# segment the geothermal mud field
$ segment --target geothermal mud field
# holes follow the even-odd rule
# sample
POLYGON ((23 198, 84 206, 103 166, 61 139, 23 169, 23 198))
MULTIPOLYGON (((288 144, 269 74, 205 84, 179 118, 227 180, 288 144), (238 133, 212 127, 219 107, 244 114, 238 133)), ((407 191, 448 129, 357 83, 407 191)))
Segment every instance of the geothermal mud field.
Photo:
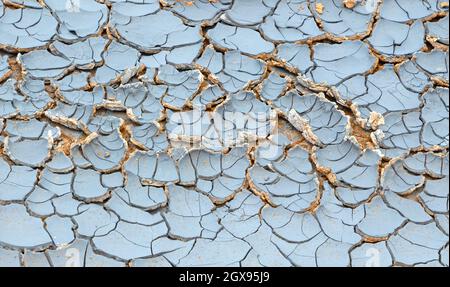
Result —
POLYGON ((0 5, 0 266, 393 266, 449 266, 449 29, 448 2, 435 0, 101 0, 1 0, 0 5))

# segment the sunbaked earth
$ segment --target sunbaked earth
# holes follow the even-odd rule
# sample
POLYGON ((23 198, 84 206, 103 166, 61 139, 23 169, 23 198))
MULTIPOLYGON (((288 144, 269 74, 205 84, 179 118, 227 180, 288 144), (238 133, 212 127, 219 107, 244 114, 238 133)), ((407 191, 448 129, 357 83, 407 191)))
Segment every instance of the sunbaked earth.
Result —
POLYGON ((114 0, 3 0, 0 4, 0 266, 449 266, 449 41, 448 2, 437 0, 114 0))

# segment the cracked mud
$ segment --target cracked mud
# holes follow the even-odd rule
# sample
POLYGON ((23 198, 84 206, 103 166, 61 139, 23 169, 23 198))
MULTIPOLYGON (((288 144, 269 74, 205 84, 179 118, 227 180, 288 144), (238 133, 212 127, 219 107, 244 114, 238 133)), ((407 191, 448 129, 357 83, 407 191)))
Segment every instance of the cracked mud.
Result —
POLYGON ((449 266, 449 48, 448 2, 437 0, 191 0, 1 0, 0 5, 0 266, 397 266, 449 266))

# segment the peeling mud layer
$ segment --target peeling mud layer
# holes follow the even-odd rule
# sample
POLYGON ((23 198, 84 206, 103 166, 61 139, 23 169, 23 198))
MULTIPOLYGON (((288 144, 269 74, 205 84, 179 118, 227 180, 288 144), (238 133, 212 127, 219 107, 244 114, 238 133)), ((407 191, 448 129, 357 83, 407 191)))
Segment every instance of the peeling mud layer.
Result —
POLYGON ((437 0, 159 0, 1 0, 0 5, 0 266, 449 266, 449 41, 448 2, 437 0))

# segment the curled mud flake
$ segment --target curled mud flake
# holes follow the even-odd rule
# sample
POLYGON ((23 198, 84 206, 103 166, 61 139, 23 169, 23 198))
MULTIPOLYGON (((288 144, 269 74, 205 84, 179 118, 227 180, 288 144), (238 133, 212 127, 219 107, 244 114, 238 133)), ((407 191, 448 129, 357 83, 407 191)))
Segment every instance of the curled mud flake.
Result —
POLYGON ((42 188, 44 191, 49 192, 57 196, 62 196, 67 194, 71 192, 71 187, 72 183, 73 173, 67 173, 61 174, 53 172, 47 168, 42 171, 39 179, 38 186, 42 188))
POLYGON ((174 48, 169 51, 167 50, 163 50, 151 55, 143 55, 140 60, 140 64, 146 67, 146 71, 144 75, 139 78, 142 80, 148 82, 154 82, 155 77, 157 73, 157 69, 167 64, 173 65, 177 68, 182 68, 191 67, 193 63, 198 57, 201 52, 203 43, 195 43, 192 44, 174 48))
POLYGON ((51 81, 52 86, 62 91, 66 91, 83 90, 89 89, 90 87, 88 80, 90 73, 85 71, 74 71, 74 72, 59 80, 53 81, 51 81))
POLYGON ((313 15, 310 10, 308 1, 304 0, 293 0, 289 1, 280 1, 276 7, 272 15, 269 15, 261 25, 260 28, 264 36, 272 41, 283 42, 293 42, 311 39, 312 38, 316 38, 324 34, 317 25, 313 15))
POLYGON ((122 161, 124 160, 127 148, 127 144, 117 129, 110 134, 106 135, 97 135, 95 132, 82 146, 82 151, 84 156, 93 166, 97 170, 106 172, 118 169, 122 161))
POLYGON ((214 120, 214 128, 218 131, 218 135, 224 147, 237 146, 242 146, 246 144, 255 142, 259 139, 263 139, 271 134, 275 126, 274 119, 274 115, 269 106, 266 105, 257 99, 254 93, 250 92, 243 92, 233 95, 230 99, 218 108, 212 116, 214 120))
POLYGON ((201 52, 202 47, 202 43, 196 43, 189 45, 175 48, 171 50, 168 54, 166 58, 168 63, 169 63, 176 66, 177 67, 181 67, 190 66, 199 55, 201 52))
POLYGON ((270 163, 266 166, 262 166, 258 164, 250 168, 249 172, 251 184, 257 191, 268 195, 272 203, 277 206, 282 206, 287 209, 294 212, 302 212, 308 210, 313 205, 317 198, 319 186, 317 176, 309 160, 309 154, 300 147, 296 147, 288 151, 288 154, 277 160, 270 163))
POLYGON ((387 244, 395 261, 407 265, 412 266, 420 263, 429 262, 433 260, 439 260, 440 256, 439 252, 448 242, 448 237, 438 229, 435 223, 433 222, 426 224, 419 224, 410 222, 387 241, 387 244))
POLYGON ((341 143, 349 136, 348 131, 349 124, 348 117, 338 110, 336 105, 329 101, 314 94, 302 96, 295 92, 289 92, 285 96, 280 98, 273 104, 280 109, 291 124, 302 133, 306 140, 315 145, 323 146, 337 144, 341 143))
POLYGON ((55 16, 59 24, 58 27, 58 37, 68 41, 76 41, 98 33, 101 28, 105 25, 108 19, 108 10, 106 5, 93 0, 85 0, 69 1, 69 2, 57 0, 42 0, 45 4, 55 16))
POLYGON ((263 219, 268 225, 272 227, 274 235, 271 240, 290 261, 297 266, 307 267, 308 266, 345 266, 349 265, 349 257, 348 252, 352 245, 348 243, 336 241, 327 237, 321 230, 320 226, 316 219, 308 213, 304 214, 290 214, 285 211, 278 209, 265 208, 263 211, 263 219), (329 254, 334 254, 331 260, 329 254), (282 214, 285 218, 281 217, 282 214))
POLYGON ((271 43, 263 39, 260 34, 256 31, 248 28, 243 28, 227 25, 222 23, 218 23, 214 28, 208 31, 207 36, 211 39, 213 44, 223 49, 233 50, 237 50, 244 54, 254 55, 263 54, 265 53, 270 54, 274 49, 274 45, 271 43))
POLYGON ((213 151, 222 150, 223 147, 220 141, 219 136, 213 124, 213 117, 208 113, 203 111, 196 107, 193 111, 185 112, 169 112, 168 115, 169 120, 166 125, 166 127, 170 141, 174 144, 184 142, 193 146, 198 145, 209 149, 213 151))
POLYGON ((145 74, 140 77, 140 78, 143 82, 147 82, 154 83, 155 77, 157 74, 159 68, 167 64, 167 56, 169 55, 169 51, 162 51, 155 54, 149 55, 145 55, 141 56, 140 63, 141 65, 145 66, 146 70, 145 74))
POLYGON ((37 186, 33 191, 33 192, 28 195, 25 204, 30 213, 34 216, 44 217, 51 216, 55 214, 55 209, 52 204, 51 199, 56 195, 51 191, 47 189, 37 186))
POLYGON ((449 215, 437 214, 435 218, 437 226, 447 235, 449 235, 449 227, 450 229, 449 222, 449 215))
POLYGON ((17 52, 18 50, 27 51, 34 48, 43 47, 50 43, 51 41, 57 33, 57 29, 58 23, 49 10, 43 7, 38 4, 28 3, 26 7, 15 9, 8 7, 1 2, 0 5, 0 29, 2 32, 2 39, 0 45, 0 47, 13 52, 17 52))
POLYGON ((341 242, 329 239, 324 242, 324 243, 320 245, 317 249, 316 255, 317 267, 349 267, 351 262, 350 261, 350 257, 349 252, 353 245, 343 242, 341 242), (330 257, 330 254, 334 255, 330 257))
POLYGON ((214 20, 230 7, 233 1, 229 0, 218 0, 214 1, 206 0, 202 0, 192 1, 190 5, 186 5, 183 1, 173 0, 165 0, 166 3, 171 6, 169 10, 191 22, 209 22, 214 20))
POLYGON ((133 121, 139 124, 143 124, 147 123, 156 122, 164 118, 164 108, 161 103, 160 98, 166 93, 167 87, 165 86, 159 86, 147 85, 148 91, 145 96, 142 102, 138 104, 131 106, 127 108, 127 114, 131 119, 133 121))
MULTIPOLYGON (((295 266, 302 267, 317 267, 318 263, 316 258, 318 249, 321 246, 327 241, 327 236, 325 235, 320 230, 317 234, 308 240, 299 243, 286 240, 284 240, 274 235, 271 240, 285 257, 295 266)), ((329 253, 334 255, 336 250, 329 253)))
POLYGON ((87 124, 93 115, 94 111, 94 107, 92 105, 74 104, 67 104, 62 102, 58 102, 54 108, 50 110, 44 112, 45 116, 53 122, 57 123, 69 128, 75 129, 84 130, 87 124))
POLYGON ((234 95, 221 105, 211 112, 203 110, 203 106, 195 106, 192 111, 184 112, 168 113, 169 119, 166 125, 169 137, 173 143, 182 142, 191 144, 192 148, 201 148, 212 151, 218 152, 231 147, 239 147, 249 144, 255 143, 260 139, 264 139, 271 134, 275 126, 274 119, 274 115, 268 106, 258 100, 253 92, 242 92, 234 95))
POLYGON ((403 86, 411 91, 416 92, 422 92, 432 85, 431 81, 427 75, 417 67, 413 61, 408 60, 399 65, 397 73, 400 80, 403 86))
POLYGON ((19 249, 25 248, 33 250, 37 250, 44 249, 52 244, 51 239, 46 231, 45 231, 43 222, 38 218, 30 216, 23 205, 17 204, 12 204, 4 206, 0 206, 0 222, 2 227, 2 231, 0 234, 0 245, 12 248, 19 249))
POLYGON ((45 253, 46 257, 51 261, 53 267, 82 267, 87 265, 87 257, 93 258, 92 250, 89 251, 89 256, 87 251, 91 248, 88 241, 83 239, 76 239, 72 243, 67 245, 62 248, 61 247, 55 250, 47 250, 45 253))

